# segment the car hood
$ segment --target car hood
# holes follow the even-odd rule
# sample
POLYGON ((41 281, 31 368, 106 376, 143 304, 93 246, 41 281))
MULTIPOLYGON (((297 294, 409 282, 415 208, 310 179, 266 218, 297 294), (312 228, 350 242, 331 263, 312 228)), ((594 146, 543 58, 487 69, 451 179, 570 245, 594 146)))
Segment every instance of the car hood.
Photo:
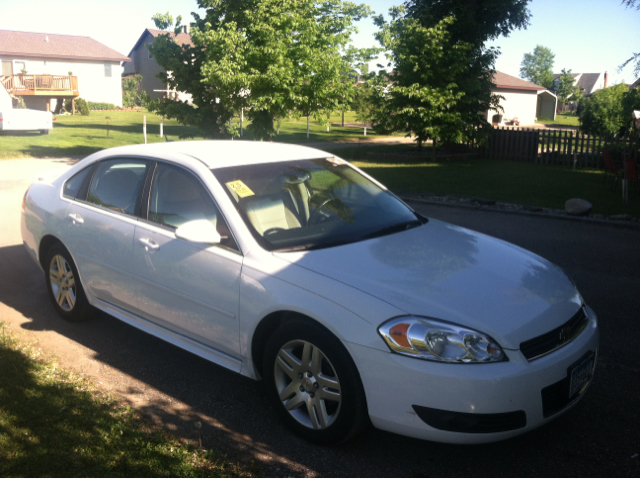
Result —
MULTIPOLYGON (((273 253, 282 259, 370 294, 412 315, 428 316, 475 329, 490 335, 506 349, 518 349, 520 343, 554 329, 569 320, 581 306, 582 300, 578 292, 565 273, 558 267, 538 256, 514 245, 473 231, 435 220, 431 220, 425 225, 399 233, 337 247, 305 252, 273 253)), ((349 305, 353 311, 358 305, 349 305)))

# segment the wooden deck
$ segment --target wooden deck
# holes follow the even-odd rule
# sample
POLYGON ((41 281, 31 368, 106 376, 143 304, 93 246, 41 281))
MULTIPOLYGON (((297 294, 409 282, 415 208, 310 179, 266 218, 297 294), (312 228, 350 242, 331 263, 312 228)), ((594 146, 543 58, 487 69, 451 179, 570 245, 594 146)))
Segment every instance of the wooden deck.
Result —
POLYGON ((78 82, 78 78, 74 76, 42 75, 36 75, 20 74, 16 75, 0 76, 0 82, 11 95, 18 96, 25 96, 29 95, 53 97, 79 97, 78 82))

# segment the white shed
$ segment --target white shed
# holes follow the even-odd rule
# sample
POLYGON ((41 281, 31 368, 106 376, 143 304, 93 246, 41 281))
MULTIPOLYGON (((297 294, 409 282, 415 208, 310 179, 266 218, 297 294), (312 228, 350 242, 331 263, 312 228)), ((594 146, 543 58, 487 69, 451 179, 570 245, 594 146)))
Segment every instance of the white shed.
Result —
MULTIPOLYGON (((502 119, 498 124, 503 125, 517 119, 520 125, 529 125, 534 124, 537 118, 546 117, 546 114, 552 114, 551 118, 555 119, 555 95, 547 91, 544 87, 501 72, 496 72, 494 79, 495 86, 491 89, 492 93, 497 94, 503 97, 500 104, 504 111, 500 113, 502 119)), ((493 119, 496 112, 488 111, 486 120, 490 123, 497 123, 493 119)))

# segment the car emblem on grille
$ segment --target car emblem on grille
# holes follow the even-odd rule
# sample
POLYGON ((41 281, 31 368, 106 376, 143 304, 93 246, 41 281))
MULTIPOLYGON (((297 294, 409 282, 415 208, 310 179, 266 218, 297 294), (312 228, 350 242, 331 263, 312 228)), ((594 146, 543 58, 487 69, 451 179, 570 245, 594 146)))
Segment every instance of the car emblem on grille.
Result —
POLYGON ((571 334, 572 329, 570 326, 566 326, 560 330, 559 337, 560 341, 562 342, 566 342, 569 338, 571 334))

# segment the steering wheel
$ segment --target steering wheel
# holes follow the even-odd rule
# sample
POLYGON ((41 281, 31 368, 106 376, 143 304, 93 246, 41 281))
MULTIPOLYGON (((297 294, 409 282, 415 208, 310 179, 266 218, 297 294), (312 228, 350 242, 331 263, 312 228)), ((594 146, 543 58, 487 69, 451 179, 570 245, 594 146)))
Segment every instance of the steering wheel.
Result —
POLYGON ((318 222, 326 220, 328 216, 320 211, 326 206, 326 205, 334 201, 340 200, 336 197, 329 197, 322 201, 311 213, 309 217, 308 224, 314 224, 318 222))
POLYGON ((268 229, 263 232, 263 237, 266 237, 276 233, 280 231, 284 231, 285 229, 286 228, 277 227, 273 227, 268 229))

